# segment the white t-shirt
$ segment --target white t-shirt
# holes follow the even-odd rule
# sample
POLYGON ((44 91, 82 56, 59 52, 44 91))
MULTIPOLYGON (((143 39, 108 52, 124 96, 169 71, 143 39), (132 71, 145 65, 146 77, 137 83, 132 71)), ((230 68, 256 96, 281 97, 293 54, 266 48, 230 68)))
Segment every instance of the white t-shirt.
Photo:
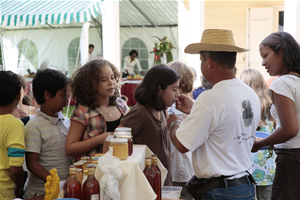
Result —
MULTIPOLYGON (((272 99, 272 95, 271 91, 275 92, 275 93, 286 97, 292 100, 295 104, 298 122, 299 126, 300 124, 300 78, 296 76, 292 75, 286 75, 279 77, 273 81, 269 89, 269 93, 272 99)), ((294 137, 287 141, 283 143, 275 145, 276 148, 300 148, 300 129, 296 137, 294 137)), ((277 123, 276 128, 282 127, 281 126, 280 121, 277 112, 276 107, 272 104, 270 111, 273 118, 277 120, 277 123)))
POLYGON ((124 59, 124 63, 123 68, 125 70, 127 69, 129 74, 135 74, 134 71, 135 64, 137 67, 139 72, 142 71, 141 66, 137 58, 136 58, 132 61, 131 62, 131 58, 130 56, 126 56, 124 59))
MULTIPOLYGON (((172 166, 171 164, 172 170, 172 182, 188 182, 190 179, 194 174, 192 166, 192 155, 191 151, 184 153, 179 152, 173 144, 171 141, 171 158, 172 166)), ((175 108, 176 106, 174 103, 172 106, 168 108, 168 114, 170 115, 172 114, 181 115, 188 116, 175 108)))
POLYGON ((252 167, 251 155, 251 151, 254 141, 256 128, 258 127, 260 119, 260 102, 258 97, 252 89, 237 78, 218 82, 212 89, 205 92, 198 97, 193 106, 190 115, 181 123, 179 128, 176 133, 178 140, 188 149, 193 152, 192 157, 193 167, 195 174, 198 178, 203 178, 218 177, 222 175, 228 176, 235 175, 239 176, 252 167))

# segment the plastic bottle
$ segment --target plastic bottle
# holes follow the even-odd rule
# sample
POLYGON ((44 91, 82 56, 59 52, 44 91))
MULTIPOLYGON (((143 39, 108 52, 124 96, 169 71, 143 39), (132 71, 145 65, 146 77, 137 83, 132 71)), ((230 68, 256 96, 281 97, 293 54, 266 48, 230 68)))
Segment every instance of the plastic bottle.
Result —
POLYGON ((64 191, 64 198, 74 198, 81 199, 81 186, 80 182, 76 177, 76 168, 74 167, 70 167, 69 169, 69 173, 70 175, 66 181, 66 189, 64 191))
POLYGON ((154 191, 154 177, 155 175, 153 169, 151 167, 151 158, 147 157, 145 159, 145 163, 146 165, 144 170, 143 171, 143 172, 145 175, 149 183, 153 189, 154 191))
POLYGON ((153 170, 155 175, 154 176, 154 190, 157 196, 156 200, 160 200, 162 199, 161 182, 161 172, 157 164, 157 155, 153 154, 151 157, 152 163, 151 167, 153 170))
POLYGON ((84 182, 83 187, 83 200, 100 200, 100 186, 98 180, 96 179, 94 175, 95 171, 95 167, 93 166, 89 166, 88 169, 88 177, 86 181, 84 182))

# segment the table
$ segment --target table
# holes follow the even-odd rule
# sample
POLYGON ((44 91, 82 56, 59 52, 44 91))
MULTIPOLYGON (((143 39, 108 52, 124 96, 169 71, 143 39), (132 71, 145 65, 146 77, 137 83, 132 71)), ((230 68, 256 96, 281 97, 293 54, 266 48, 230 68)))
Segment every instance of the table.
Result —
POLYGON ((122 84, 121 89, 121 94, 124 95, 128 97, 128 100, 127 105, 130 106, 134 106, 136 104, 136 100, 134 98, 134 93, 136 88, 142 81, 142 79, 135 79, 131 80, 127 79, 123 79, 121 83, 122 84))
MULTIPOLYGON (((153 154, 149 148, 145 145, 139 145, 133 144, 133 154, 126 159, 128 160, 121 161, 119 167, 122 171, 122 177, 119 181, 119 188, 121 195, 121 200, 155 200, 156 195, 143 173, 145 166, 145 157, 149 157, 153 154)), ((167 174, 167 170, 158 159, 158 165, 161 171, 162 186, 167 174)), ((99 181, 103 174, 98 166, 95 172, 95 176, 99 181)))

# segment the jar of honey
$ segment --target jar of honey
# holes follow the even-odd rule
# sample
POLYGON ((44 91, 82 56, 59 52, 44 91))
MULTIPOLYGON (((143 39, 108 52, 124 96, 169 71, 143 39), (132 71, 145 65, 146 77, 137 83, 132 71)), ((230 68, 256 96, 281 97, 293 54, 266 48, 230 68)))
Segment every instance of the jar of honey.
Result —
POLYGON ((131 156, 133 152, 133 143, 132 136, 131 132, 115 132, 114 135, 115 138, 118 138, 127 139, 128 147, 128 155, 131 156))
POLYGON ((127 139, 119 138, 114 138, 110 140, 110 145, 108 146, 113 147, 113 156, 114 156, 120 159, 121 160, 126 160, 128 157, 128 148, 127 139))

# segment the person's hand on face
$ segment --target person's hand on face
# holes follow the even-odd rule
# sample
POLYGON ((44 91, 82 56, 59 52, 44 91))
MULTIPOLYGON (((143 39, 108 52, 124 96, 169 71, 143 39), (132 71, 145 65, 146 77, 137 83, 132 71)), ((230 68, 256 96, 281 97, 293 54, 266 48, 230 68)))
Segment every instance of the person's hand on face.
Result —
POLYGON ((184 113, 189 114, 194 103, 194 101, 189 97, 181 94, 177 99, 176 102, 176 109, 177 109, 184 113))

